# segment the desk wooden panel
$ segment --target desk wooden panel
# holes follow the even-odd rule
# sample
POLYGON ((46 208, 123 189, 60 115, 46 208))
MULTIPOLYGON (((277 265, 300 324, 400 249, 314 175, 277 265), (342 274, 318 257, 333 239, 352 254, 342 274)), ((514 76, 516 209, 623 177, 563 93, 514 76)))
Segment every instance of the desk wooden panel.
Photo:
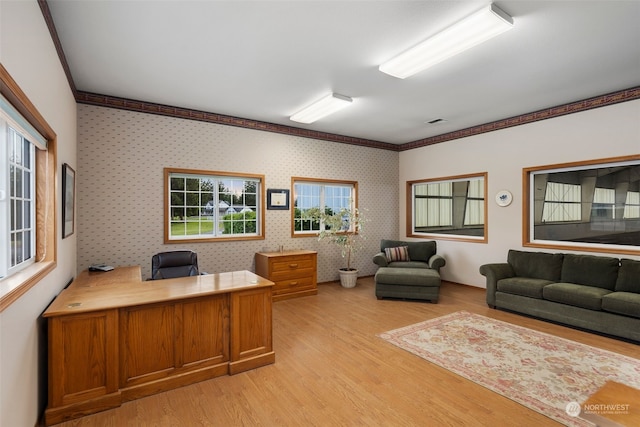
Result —
POLYGON ((123 402, 218 376, 237 373, 275 362, 272 344, 271 282, 248 271, 242 271, 146 282, 141 281, 139 267, 126 267, 103 273, 84 272, 56 298, 45 312, 49 325, 49 403, 44 417, 48 425, 118 406, 123 402))

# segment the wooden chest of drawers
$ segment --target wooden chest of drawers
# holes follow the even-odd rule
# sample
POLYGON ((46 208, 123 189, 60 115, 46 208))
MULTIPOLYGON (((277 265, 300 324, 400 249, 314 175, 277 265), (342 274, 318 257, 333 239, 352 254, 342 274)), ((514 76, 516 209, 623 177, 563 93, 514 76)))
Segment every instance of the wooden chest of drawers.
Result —
POLYGON ((281 252, 260 252, 255 254, 256 274, 269 280, 275 283, 272 289, 273 301, 277 301, 290 298, 317 294, 317 252, 305 250, 292 250, 281 252))

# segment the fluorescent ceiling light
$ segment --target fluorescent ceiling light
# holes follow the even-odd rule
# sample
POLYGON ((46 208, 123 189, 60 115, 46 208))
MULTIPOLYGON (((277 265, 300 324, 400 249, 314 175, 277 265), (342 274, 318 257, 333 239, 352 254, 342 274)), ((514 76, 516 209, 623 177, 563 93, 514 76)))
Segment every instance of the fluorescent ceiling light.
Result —
POLYGON ((491 4, 451 26, 439 33, 379 66, 379 70, 395 77, 403 79, 410 76, 481 43, 510 29, 513 27, 513 19, 503 11, 493 4, 491 4))
POLYGON ((290 120, 307 124, 312 123, 341 109, 351 104, 352 98, 334 93, 333 93, 326 96, 312 104, 290 117, 290 120))

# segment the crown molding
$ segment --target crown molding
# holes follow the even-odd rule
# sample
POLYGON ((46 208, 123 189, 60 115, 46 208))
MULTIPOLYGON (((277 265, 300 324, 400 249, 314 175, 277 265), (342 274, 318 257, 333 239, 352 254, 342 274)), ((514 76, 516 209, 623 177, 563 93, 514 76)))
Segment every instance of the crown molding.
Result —
POLYGON ((299 128, 232 116, 160 104, 86 92, 78 91, 76 97, 77 103, 107 107, 192 120, 264 131, 299 137, 309 138, 394 151, 398 151, 398 145, 377 141, 299 128))
POLYGON ((574 102, 532 112, 460 130, 423 139, 403 144, 399 146, 399 151, 404 151, 449 141, 485 133, 553 118, 628 101, 640 99, 640 86, 623 90, 574 102))

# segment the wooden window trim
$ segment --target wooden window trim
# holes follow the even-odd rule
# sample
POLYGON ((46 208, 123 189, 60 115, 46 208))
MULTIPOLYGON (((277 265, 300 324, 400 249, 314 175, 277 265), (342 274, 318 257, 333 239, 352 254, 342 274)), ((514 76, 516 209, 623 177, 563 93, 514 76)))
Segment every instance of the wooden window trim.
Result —
POLYGON ((358 186, 358 181, 343 180, 300 177, 291 177, 291 191, 290 189, 291 200, 290 204, 291 208, 291 219, 290 223, 291 231, 291 238, 297 238, 318 237, 318 233, 296 233, 295 228, 295 210, 294 203, 296 198, 295 191, 295 185, 297 182, 301 182, 321 184, 338 184, 351 185, 355 194, 353 202, 354 207, 358 209, 358 199, 359 195, 358 186))
POLYGON ((57 179, 57 135, 4 67, 0 63, 0 92, 23 116, 34 127, 47 139, 47 150, 36 150, 36 262, 23 270, 4 279, 0 280, 0 312, 2 312, 52 271, 57 266, 57 220, 56 197, 58 192, 57 179))
POLYGON ((598 165, 640 160, 640 154, 616 157, 573 162, 530 167, 522 169, 522 191, 523 197, 522 204, 522 247, 538 248, 552 250, 589 252, 609 254, 636 255, 640 255, 640 248, 636 246, 623 247, 614 245, 598 244, 594 243, 589 245, 574 245, 562 243, 562 241, 543 243, 537 242, 531 234, 531 222, 532 220, 530 212, 533 205, 533 197, 530 190, 530 180, 532 174, 546 170, 553 170, 569 168, 576 168, 580 166, 594 166, 598 165))
POLYGON ((266 235, 265 224, 265 207, 266 203, 265 176, 260 174, 240 173, 189 169, 173 168, 164 168, 164 213, 163 217, 164 221, 164 244, 197 243, 231 241, 264 240, 266 235), (173 240, 169 239, 170 192, 169 185, 169 176, 174 173, 179 174, 201 175, 224 176, 232 178, 252 178, 260 181, 260 205, 259 209, 260 213, 260 232, 258 235, 244 236, 186 239, 173 240))
POLYGON ((474 243, 488 243, 488 172, 475 173, 452 176, 406 181, 406 237, 418 238, 423 239, 449 240, 474 243), (484 222, 483 226, 484 230, 482 239, 476 239, 465 237, 462 235, 427 233, 416 234, 413 230, 413 185, 417 184, 459 180, 472 178, 484 178, 484 222))

